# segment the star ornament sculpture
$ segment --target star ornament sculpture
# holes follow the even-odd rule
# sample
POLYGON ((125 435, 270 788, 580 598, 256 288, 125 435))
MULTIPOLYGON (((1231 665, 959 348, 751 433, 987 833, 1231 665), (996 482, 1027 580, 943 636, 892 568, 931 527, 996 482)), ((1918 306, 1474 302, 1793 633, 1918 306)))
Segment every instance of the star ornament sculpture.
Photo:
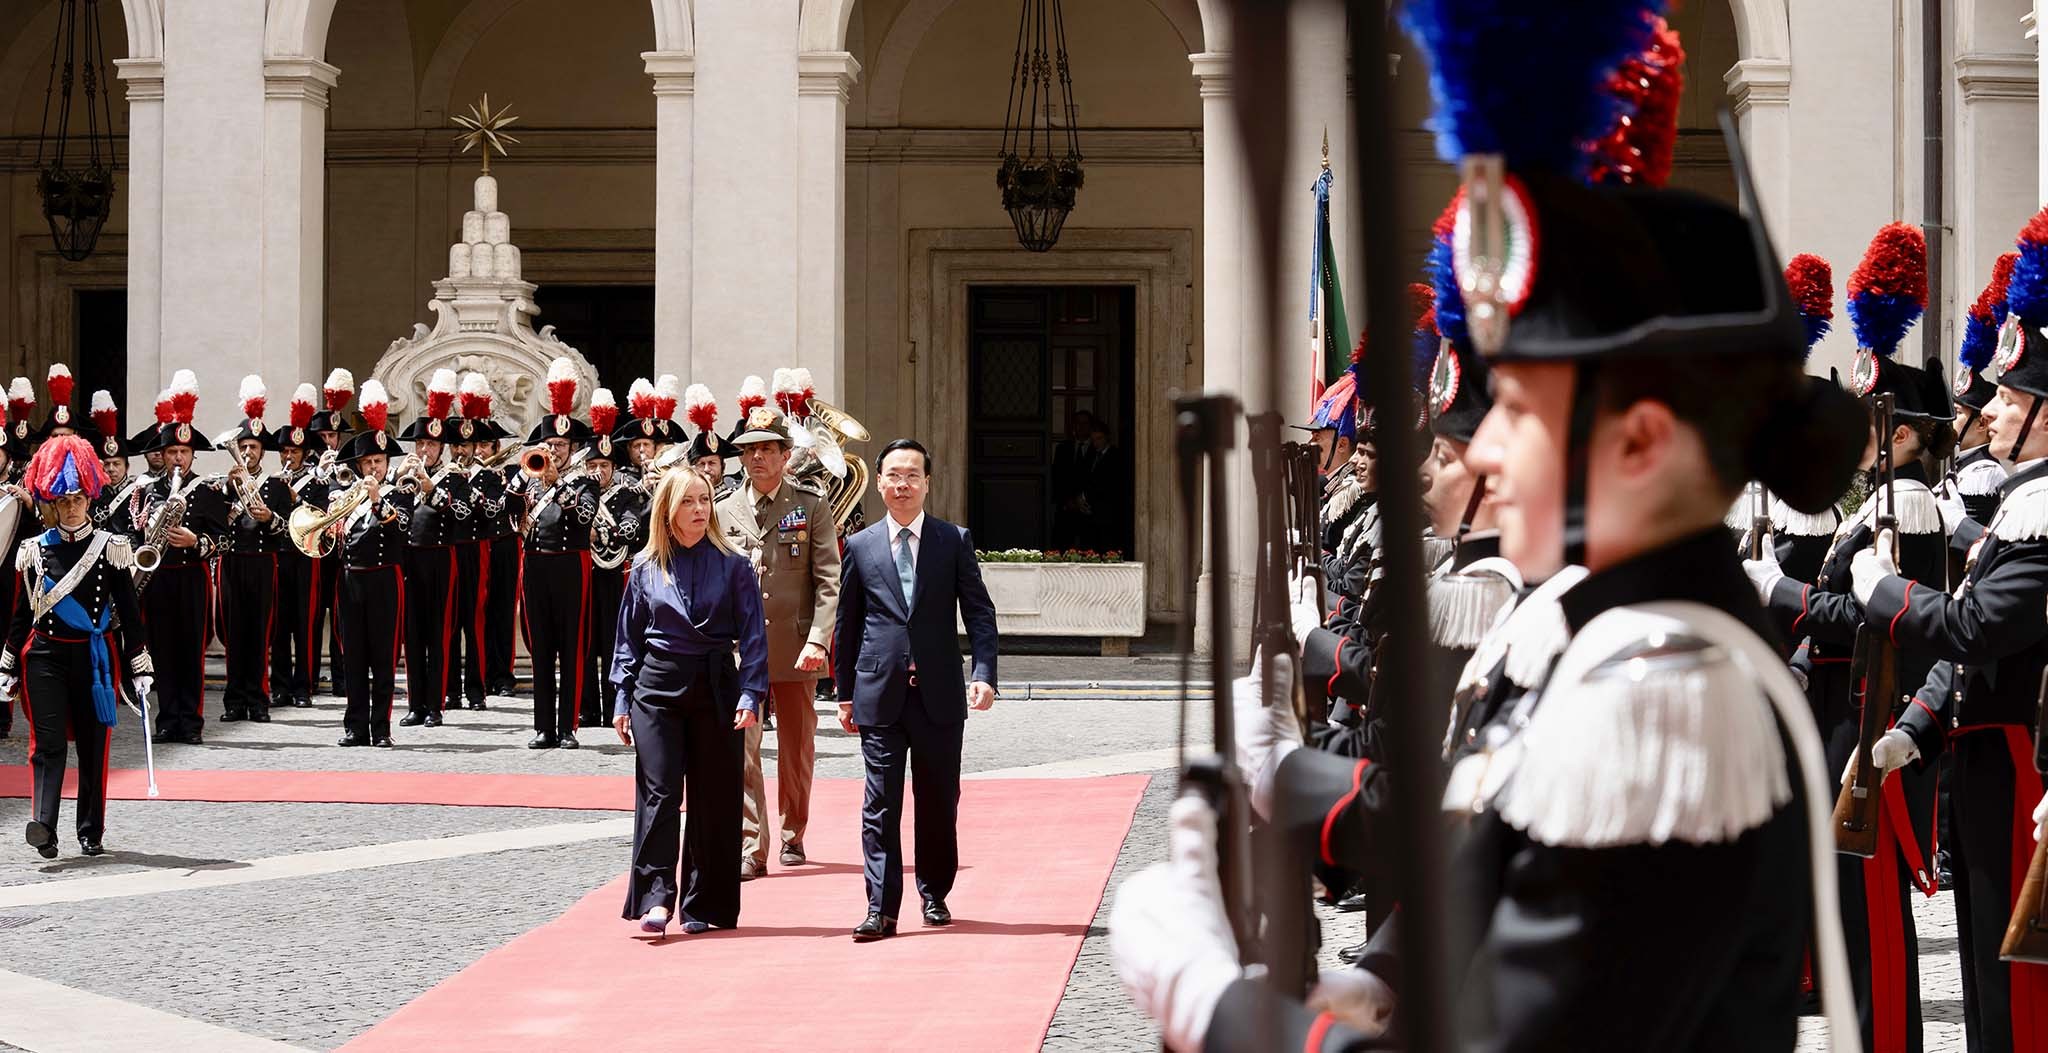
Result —
POLYGON ((479 146, 482 157, 482 173, 488 174, 491 153, 495 150, 500 157, 508 155, 507 147, 520 141, 503 131, 520 118, 511 114, 507 105, 493 112, 486 92, 479 102, 471 105, 468 114, 452 116, 452 121, 467 130, 456 137, 464 154, 479 146))

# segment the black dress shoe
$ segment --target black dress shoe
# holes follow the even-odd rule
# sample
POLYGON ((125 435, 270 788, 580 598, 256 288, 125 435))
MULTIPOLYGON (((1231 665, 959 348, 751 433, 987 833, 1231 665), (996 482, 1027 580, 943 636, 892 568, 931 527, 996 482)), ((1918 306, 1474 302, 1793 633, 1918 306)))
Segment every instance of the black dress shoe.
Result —
POLYGON ((293 704, 290 695, 280 694, 274 696, 270 699, 269 706, 270 709, 279 709, 288 708, 293 704))
POLYGON ((1335 904, 1335 909, 1341 912, 1356 912, 1365 910, 1368 906, 1365 894, 1360 891, 1346 896, 1335 904))
POLYGON ((105 849, 99 841, 92 841, 80 840, 80 852, 86 856, 98 856, 105 853, 105 849))
POLYGON ((558 746, 559 741, 553 733, 545 732, 538 732, 530 739, 527 745, 528 749, 551 749, 558 746))
POLYGON ((929 926, 946 926, 952 923, 952 916, 943 899, 926 899, 924 903, 922 914, 925 924, 929 926))
POLYGON ((234 710, 227 710, 222 713, 218 720, 223 723, 229 723, 242 721, 246 718, 240 711, 234 710))
POLYGON ((388 735, 376 737, 371 743, 372 747, 385 748, 391 748, 395 745, 393 741, 388 735))
POLYGON ((870 942, 895 935, 897 930, 897 921, 893 918, 887 918, 875 911, 870 911, 862 922, 852 930, 852 936, 855 942, 870 942))
POLYGON ((560 736, 558 743, 559 748, 567 750, 574 750, 580 748, 580 744, 574 733, 565 733, 560 736))
POLYGON ((203 736, 201 732, 195 731, 184 734, 178 741, 190 745, 203 745, 203 736))
POLYGON ((428 713, 424 719, 424 726, 429 727, 438 727, 442 725, 443 721, 440 713, 428 713))
POLYGON ((53 830, 40 822, 31 820, 26 824, 25 839, 28 844, 36 849, 42 858, 48 859, 57 857, 57 838, 53 830))
POLYGON ((267 710, 263 710, 253 711, 248 715, 248 719, 253 722, 260 723, 268 723, 273 720, 267 710))
POLYGON ((479 699, 468 702, 467 709, 481 711, 487 708, 485 700, 479 699))
POLYGON ((341 747, 358 747, 364 744, 364 737, 352 728, 345 731, 336 744, 341 747))
POLYGON ((311 708, 313 704, 310 696, 302 695, 293 697, 291 703, 294 708, 311 708))
POLYGON ((426 722, 427 718, 425 715, 415 712, 408 712, 399 722, 399 726, 412 727, 419 726, 426 722))
POLYGON ((178 737, 172 733, 167 731, 157 731, 152 735, 151 740, 153 744, 168 744, 178 741, 178 737))

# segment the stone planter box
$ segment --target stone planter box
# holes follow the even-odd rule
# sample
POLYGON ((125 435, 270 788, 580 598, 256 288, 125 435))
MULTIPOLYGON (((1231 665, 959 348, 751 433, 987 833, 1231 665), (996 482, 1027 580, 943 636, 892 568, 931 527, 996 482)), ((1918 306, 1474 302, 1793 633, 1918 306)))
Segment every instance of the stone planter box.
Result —
POLYGON ((1074 563, 982 563, 981 572, 997 614, 999 633, 1012 635, 1104 637, 1106 651, 1122 649, 1126 639, 1145 634, 1145 564, 1134 562, 1092 564, 1074 563))

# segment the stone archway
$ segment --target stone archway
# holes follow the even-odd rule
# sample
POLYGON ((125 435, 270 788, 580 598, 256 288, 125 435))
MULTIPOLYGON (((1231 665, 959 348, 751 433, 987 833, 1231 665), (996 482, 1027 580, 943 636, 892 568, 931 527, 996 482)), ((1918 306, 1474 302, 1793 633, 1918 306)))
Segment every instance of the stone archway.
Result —
POLYGON ((1790 19, 1786 0, 1729 0, 1736 28, 1739 61, 1724 74, 1732 111, 1737 121, 1759 199, 1757 203, 1774 242, 1784 251, 1791 233, 1792 155, 1790 110, 1793 67, 1790 42, 1790 19))

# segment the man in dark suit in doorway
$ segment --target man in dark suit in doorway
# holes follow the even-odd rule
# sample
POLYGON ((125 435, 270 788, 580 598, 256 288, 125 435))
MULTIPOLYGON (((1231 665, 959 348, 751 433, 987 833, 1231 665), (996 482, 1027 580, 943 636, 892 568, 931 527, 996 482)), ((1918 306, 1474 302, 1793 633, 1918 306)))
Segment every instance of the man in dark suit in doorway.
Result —
POLYGON ((841 727, 860 736, 866 777, 861 827, 868 912, 852 936, 861 943, 894 935, 902 893, 901 811, 906 767, 912 782, 917 879, 925 925, 942 926, 952 921, 946 902, 958 867, 956 821, 964 724, 968 708, 987 710, 996 699, 997 623, 967 529, 924 514, 932 459, 913 439, 889 442, 878 458, 876 475, 888 514, 848 540, 842 563, 840 599, 834 655, 841 727), (963 678, 955 621, 956 608, 965 624, 972 654, 972 672, 963 678))

